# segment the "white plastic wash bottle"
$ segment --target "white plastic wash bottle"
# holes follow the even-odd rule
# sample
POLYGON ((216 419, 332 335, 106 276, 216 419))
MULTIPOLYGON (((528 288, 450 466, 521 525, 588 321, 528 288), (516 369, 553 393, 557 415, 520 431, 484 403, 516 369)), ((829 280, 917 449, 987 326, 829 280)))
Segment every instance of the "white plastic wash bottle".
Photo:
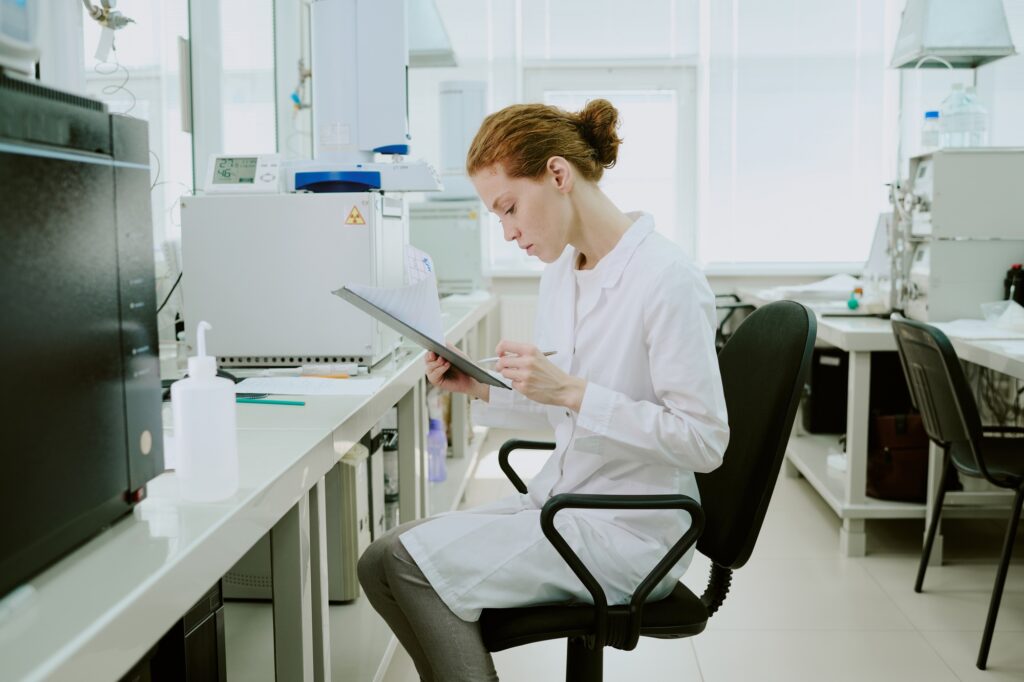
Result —
POLYGON ((235 395, 233 381, 216 376, 217 367, 215 358, 206 355, 206 332, 212 330, 211 325, 202 320, 197 327, 198 356, 188 358, 188 377, 173 384, 171 388, 175 446, 177 453, 177 473, 182 498, 190 501, 205 502, 219 501, 234 495, 238 488, 238 468, 235 395))

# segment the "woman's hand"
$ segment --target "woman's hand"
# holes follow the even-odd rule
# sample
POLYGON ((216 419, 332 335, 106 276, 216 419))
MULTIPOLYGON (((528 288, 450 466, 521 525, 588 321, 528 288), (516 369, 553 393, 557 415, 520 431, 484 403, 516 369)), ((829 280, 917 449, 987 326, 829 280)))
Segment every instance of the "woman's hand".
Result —
POLYGON ((500 356, 495 369, 512 382, 512 387, 530 399, 543 404, 564 406, 576 412, 580 410, 587 381, 568 374, 556 366, 533 345, 508 341, 501 341, 496 348, 496 354, 500 356))
MULTIPOLYGON (((489 396, 488 387, 454 367, 444 358, 428 350, 426 357, 426 375, 429 382, 440 389, 452 392, 463 393, 486 401, 489 396)), ((465 355, 449 343, 449 348, 463 356, 465 355)))

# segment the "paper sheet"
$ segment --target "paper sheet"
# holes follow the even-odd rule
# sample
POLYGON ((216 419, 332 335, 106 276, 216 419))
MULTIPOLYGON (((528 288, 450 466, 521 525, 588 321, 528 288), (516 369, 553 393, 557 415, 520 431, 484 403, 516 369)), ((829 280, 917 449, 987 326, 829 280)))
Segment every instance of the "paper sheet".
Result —
POLYGON ((273 395, 311 395, 354 396, 371 395, 380 389, 385 383, 385 378, 328 379, 309 377, 252 377, 239 382, 235 387, 236 393, 265 393, 273 395))
POLYGON ((800 285, 778 287, 774 289, 784 297, 790 297, 799 299, 808 298, 834 298, 839 297, 847 299, 855 287, 865 285, 861 281, 849 275, 842 274, 833 276, 821 281, 800 285))
POLYGON ((424 279, 436 277, 432 258, 426 253, 410 245, 406 245, 405 249, 406 265, 405 271, 406 275, 405 280, 407 284, 414 284, 424 279))
POLYGON ((433 264, 428 254, 408 246, 406 253, 406 273, 409 285, 394 289, 374 287, 366 285, 348 284, 347 288, 440 344, 445 345, 444 327, 436 281, 433 271, 433 264))

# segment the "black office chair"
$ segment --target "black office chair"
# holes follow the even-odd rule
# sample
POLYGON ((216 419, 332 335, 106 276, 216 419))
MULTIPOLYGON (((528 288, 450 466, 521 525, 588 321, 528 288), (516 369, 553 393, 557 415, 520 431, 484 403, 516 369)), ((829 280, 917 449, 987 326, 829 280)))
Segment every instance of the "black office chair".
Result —
MULTIPOLYGON (((732 571, 745 565, 753 549, 777 479, 809 364, 816 334, 816 322, 812 313, 797 303, 782 300, 755 311, 735 333, 719 355, 731 433, 723 464, 712 473, 696 475, 703 503, 682 495, 615 495, 559 494, 548 500, 541 512, 542 531, 593 597, 593 605, 547 605, 519 608, 483 610, 481 625, 485 645, 492 652, 544 640, 567 637, 566 681, 601 681, 605 645, 632 651, 641 635, 662 638, 682 638, 702 633, 709 617, 723 604, 730 585, 732 571), (554 516, 563 508, 622 509, 683 509, 691 515, 692 526, 636 589, 628 604, 609 606, 600 584, 555 529, 554 516), (645 604, 649 593, 696 542, 697 548, 714 562, 705 594, 699 598, 680 582, 664 600, 645 604)), ((526 493, 526 486, 509 465, 508 454, 517 449, 553 449, 550 443, 512 440, 504 444, 499 453, 500 465, 518 491, 526 493)))
POLYGON ((716 351, 720 352, 732 334, 725 332, 726 325, 732 317, 738 310, 751 311, 756 307, 752 304, 742 302, 738 295, 734 294, 715 294, 716 306, 716 311, 724 311, 724 315, 718 320, 718 324, 716 329, 715 342, 716 351))
MULTIPOLYGON (((953 346, 943 332, 930 325, 894 316, 892 323, 899 353, 914 405, 920 412, 928 437, 944 451, 942 481, 947 482, 951 464, 961 474, 984 479, 999 487, 1017 490, 993 590, 976 666, 984 671, 986 664, 1024 499, 1024 439, 1000 437, 986 434, 1023 434, 1024 430, 1016 427, 982 426, 976 404, 953 346)), ((914 588, 920 594, 945 496, 945 482, 938 489, 914 588)))

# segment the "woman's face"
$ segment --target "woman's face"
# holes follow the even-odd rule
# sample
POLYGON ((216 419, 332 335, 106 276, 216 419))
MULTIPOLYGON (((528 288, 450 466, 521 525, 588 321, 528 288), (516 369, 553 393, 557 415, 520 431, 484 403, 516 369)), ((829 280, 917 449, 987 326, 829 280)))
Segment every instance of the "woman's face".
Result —
POLYGON ((500 218, 505 241, 515 241, 519 247, 548 264, 557 260, 567 246, 572 207, 568 198, 568 174, 557 162, 568 165, 563 159, 553 158, 543 176, 538 179, 509 177, 500 163, 474 173, 470 178, 485 205, 500 218))

